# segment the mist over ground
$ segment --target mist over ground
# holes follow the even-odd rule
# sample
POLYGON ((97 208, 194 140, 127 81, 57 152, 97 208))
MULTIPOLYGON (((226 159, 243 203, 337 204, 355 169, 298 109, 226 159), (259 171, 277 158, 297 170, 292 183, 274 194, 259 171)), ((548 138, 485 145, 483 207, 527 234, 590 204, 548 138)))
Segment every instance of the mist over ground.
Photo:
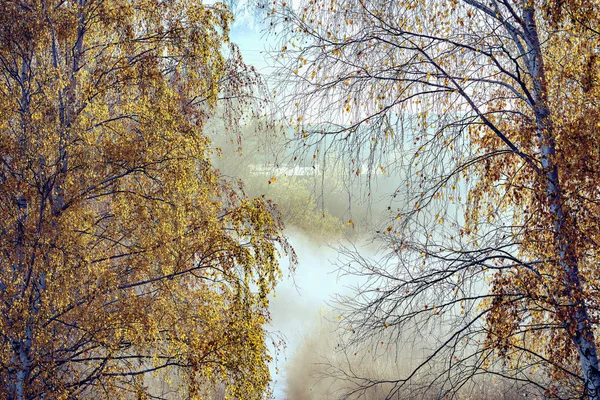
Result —
MULTIPOLYGON (((414 379, 391 395, 395 387, 393 383, 368 386, 369 380, 393 380, 410 375, 431 348, 426 337, 407 337, 390 345, 381 345, 382 342, 372 341, 356 347, 345 347, 336 324, 336 317, 330 313, 321 315, 316 324, 289 358, 286 369, 284 396, 279 398, 289 400, 312 400, 331 399, 398 400, 441 399, 439 389, 432 378, 436 373, 435 366, 429 366, 416 375, 414 379), (362 387, 358 387, 357 382, 361 383, 362 387)), ((459 390, 453 398, 464 399, 499 400, 514 400, 528 398, 542 398, 524 390, 513 381, 488 376, 474 378, 470 383, 459 390)))

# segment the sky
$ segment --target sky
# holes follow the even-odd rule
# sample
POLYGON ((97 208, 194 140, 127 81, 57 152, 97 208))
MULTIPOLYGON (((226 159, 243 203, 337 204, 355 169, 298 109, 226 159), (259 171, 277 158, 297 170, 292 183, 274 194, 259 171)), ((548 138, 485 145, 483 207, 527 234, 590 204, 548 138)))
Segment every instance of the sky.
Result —
POLYGON ((266 24, 262 21, 263 16, 253 14, 250 10, 239 6, 235 11, 236 15, 230 34, 231 41, 239 46, 246 64, 253 65, 263 76, 268 76, 271 69, 265 54, 271 47, 275 40, 266 31, 266 24))

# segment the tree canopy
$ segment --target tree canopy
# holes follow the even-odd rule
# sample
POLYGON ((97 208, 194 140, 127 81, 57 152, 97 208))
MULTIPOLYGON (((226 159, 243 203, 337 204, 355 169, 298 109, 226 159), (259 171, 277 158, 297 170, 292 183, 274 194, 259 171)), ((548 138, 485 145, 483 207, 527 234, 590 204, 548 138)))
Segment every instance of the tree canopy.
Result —
MULTIPOLYGON (((412 374, 396 378, 389 398, 434 360, 444 367, 432 377, 442 395, 456 394, 472 377, 482 373, 505 375, 551 397, 600 396, 596 332, 598 324, 599 241, 600 155, 598 148, 600 84, 598 5, 596 1, 479 0, 419 1, 309 0, 296 5, 278 2, 270 9, 274 28, 281 40, 277 54, 283 78, 277 91, 283 100, 282 110, 297 129, 299 142, 326 151, 335 145, 343 151, 350 175, 360 175, 377 169, 402 172, 406 184, 396 189, 390 203, 390 220, 379 236, 387 244, 388 254, 379 264, 353 255, 342 268, 365 279, 355 295, 342 298, 343 322, 352 343, 379 335, 391 337, 411 329, 418 334, 439 320, 451 328, 440 334, 438 344, 412 374), (540 378, 540 368, 549 379, 540 378)), ((346 372, 361 387, 390 383, 346 372)))
POLYGON ((224 384, 229 395, 247 399, 261 399, 268 390, 269 374, 264 323, 269 320, 267 297, 279 277, 278 250, 291 251, 282 235, 282 225, 274 206, 265 200, 246 197, 240 187, 219 174, 210 164, 211 144, 202 131, 218 103, 227 101, 229 129, 251 105, 249 98, 258 79, 243 65, 239 52, 227 39, 232 16, 225 6, 185 0, 169 1, 147 0, 9 1, 0 2, 0 203, 3 217, 0 222, 0 371, 1 399, 64 398, 144 398, 162 395, 147 384, 154 373, 188 398, 199 398, 213 385, 224 384))

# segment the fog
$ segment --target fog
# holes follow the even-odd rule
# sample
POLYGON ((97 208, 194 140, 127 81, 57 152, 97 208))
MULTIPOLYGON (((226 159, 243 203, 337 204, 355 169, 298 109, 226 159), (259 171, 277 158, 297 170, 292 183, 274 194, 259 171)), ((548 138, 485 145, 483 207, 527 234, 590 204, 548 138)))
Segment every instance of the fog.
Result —
MULTIPOLYGON (((331 299, 335 294, 349 293, 351 285, 357 282, 354 278, 339 276, 336 264, 340 259, 336 245, 349 239, 340 238, 327 242, 319 241, 291 226, 287 235, 299 258, 299 263, 294 273, 290 275, 287 260, 281 260, 285 276, 284 280, 277 286, 275 296, 270 299, 270 305, 272 321, 267 329, 274 334, 279 334, 285 341, 285 346, 277 359, 272 365, 271 371, 273 375, 275 398, 279 400, 290 398, 290 392, 297 389, 294 383, 305 378, 306 371, 313 368, 312 362, 318 362, 318 357, 312 359, 308 354, 307 349, 320 349, 330 354, 322 354, 323 358, 331 355, 336 346, 328 347, 335 339, 335 326, 327 321, 338 317, 332 311, 331 299)), ((373 254, 375 250, 374 245, 365 240, 356 245, 366 254, 373 254)))
MULTIPOLYGON (((343 285, 335 273, 335 268, 330 261, 336 257, 336 251, 326 245, 316 243, 307 236, 292 228, 288 235, 299 257, 299 264, 294 275, 286 274, 284 279, 278 286, 276 290, 276 297, 272 298, 270 303, 271 309, 272 322, 268 330, 281 334, 286 343, 283 352, 272 366, 275 399, 284 399, 290 361, 297 352, 307 336, 312 335, 321 317, 325 313, 327 300, 335 293, 343 290, 343 285)), ((288 265, 283 265, 285 272, 288 265)))
MULTIPOLYGON (((439 399, 444 397, 434 379, 438 372, 435 365, 428 365, 409 382, 401 387, 395 386, 391 381, 408 376, 423 359, 429 348, 425 337, 408 337, 393 344, 381 346, 379 341, 372 341, 353 348, 344 348, 339 331, 336 327, 336 318, 326 318, 334 316, 325 314, 318 321, 289 358, 286 369, 284 392, 276 399, 299 400, 346 399, 381 400, 385 399, 396 400, 439 399), (384 381, 376 385, 370 385, 375 380, 384 381)), ((474 377, 451 398, 489 400, 514 400, 526 398, 541 398, 532 393, 528 393, 514 382, 490 376, 474 377)))
MULTIPOLYGON (((214 160, 215 164, 226 176, 244 181, 246 193, 252 196, 264 195, 278 203, 286 224, 286 234, 298 257, 299 263, 294 273, 290 272, 286 257, 281 258, 284 279, 277 286, 275 296, 270 299, 271 324, 266 327, 276 345, 270 348, 275 359, 271 364, 274 396, 276 400, 313 400, 343 398, 356 387, 356 381, 343 374, 351 371, 358 377, 393 380, 407 376, 433 347, 413 332, 386 342, 384 347, 374 340, 352 347, 345 346, 336 325, 338 314, 332 308, 332 297, 341 294, 351 294, 351 287, 359 283, 357 277, 340 277, 336 263, 340 261, 339 244, 355 243, 363 256, 375 255, 378 245, 371 242, 380 221, 393 219, 402 200, 391 196, 404 182, 400 175, 378 174, 370 182, 363 172, 348 180, 346 176, 336 175, 335 154, 329 154, 328 170, 319 170, 325 159, 308 152, 292 153, 293 144, 287 143, 291 135, 282 129, 265 130, 260 121, 250 121, 242 130, 239 137, 227 137, 219 126, 213 127, 214 143, 223 150, 222 156, 214 160)), ((503 382, 478 380, 462 391, 463 398, 500 399, 522 398, 503 382)), ((429 365, 412 383, 396 393, 393 399, 437 398, 436 386, 428 386, 429 365)), ((266 67, 258 48, 259 39, 245 28, 238 38, 245 56, 255 65, 266 67)), ((394 386, 383 384, 364 391, 355 392, 351 398, 374 400, 384 399, 394 386)))

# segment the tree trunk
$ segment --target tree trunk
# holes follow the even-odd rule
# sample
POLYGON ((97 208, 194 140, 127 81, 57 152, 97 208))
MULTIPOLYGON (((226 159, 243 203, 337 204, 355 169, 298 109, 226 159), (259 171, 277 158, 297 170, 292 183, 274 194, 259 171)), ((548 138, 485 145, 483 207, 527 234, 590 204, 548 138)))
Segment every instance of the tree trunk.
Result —
POLYGON ((539 140, 542 165, 545 176, 549 208, 554 218, 554 241, 558 251, 559 264, 563 271, 564 277, 565 292, 568 302, 566 307, 560 304, 556 305, 556 312, 567 331, 578 353, 580 365, 584 376, 586 392, 590 399, 600 400, 600 372, 595 337, 589 321, 588 313, 578 269, 578 258, 571 245, 571 239, 568 232, 568 221, 563 204, 563 196, 560 183, 558 166, 554 162, 556 150, 548 103, 542 52, 538 35, 533 6, 526 6, 523 10, 523 23, 530 51, 526 58, 533 85, 533 92, 535 100, 534 109, 536 121, 536 132, 539 140))

